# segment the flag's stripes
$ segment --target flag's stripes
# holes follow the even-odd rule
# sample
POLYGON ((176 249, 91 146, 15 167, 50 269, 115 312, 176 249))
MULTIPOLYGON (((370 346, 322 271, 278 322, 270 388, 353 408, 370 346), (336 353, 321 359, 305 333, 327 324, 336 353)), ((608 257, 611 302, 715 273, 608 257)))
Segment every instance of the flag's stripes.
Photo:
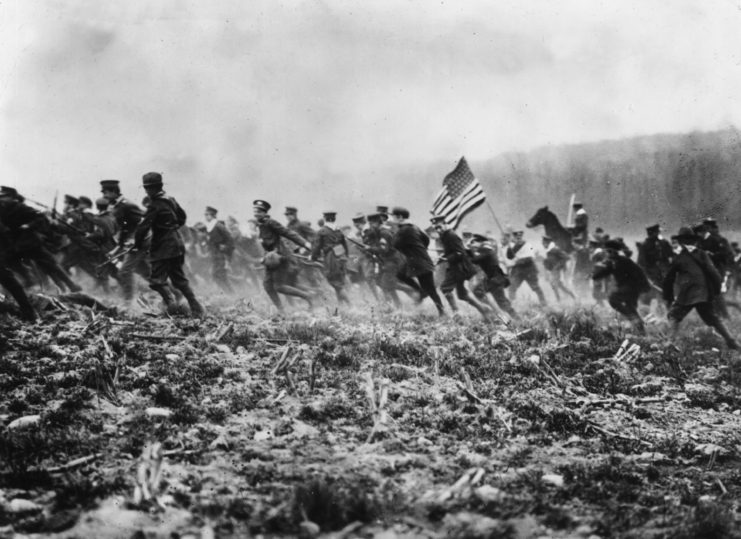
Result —
POLYGON ((442 188, 433 201, 432 214, 444 216, 446 224, 456 228, 464 216, 485 201, 485 194, 479 182, 469 168, 465 158, 461 158, 455 169, 444 178, 442 188))

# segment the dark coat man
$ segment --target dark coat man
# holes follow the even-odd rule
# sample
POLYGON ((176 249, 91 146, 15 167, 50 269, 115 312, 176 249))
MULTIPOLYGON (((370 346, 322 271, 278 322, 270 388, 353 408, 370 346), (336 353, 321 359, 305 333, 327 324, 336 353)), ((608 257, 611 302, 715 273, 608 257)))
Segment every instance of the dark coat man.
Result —
POLYGON ((445 276, 440 288, 453 311, 458 311, 453 293, 455 289, 458 299, 467 302, 475 308, 485 317, 490 313, 489 309, 470 296, 466 287, 466 282, 476 274, 476 270, 461 239, 456 232, 448 227, 443 216, 435 216, 430 220, 438 233, 443 252, 443 257, 447 263, 445 271, 445 276))
POLYGON ((137 250, 129 250, 134 245, 134 235, 143 217, 143 211, 135 204, 122 196, 118 180, 102 180, 100 184, 103 197, 109 201, 109 209, 115 220, 118 231, 117 244, 116 248, 111 252, 111 256, 118 256, 122 253, 127 252, 122 257, 122 264, 118 272, 118 280, 121 287, 124 300, 133 303, 134 293, 134 272, 149 280, 151 271, 147 258, 148 239, 142 240, 142 248, 137 250))
POLYGON ((8 245, 7 263, 11 264, 32 261, 42 272, 50 277, 61 290, 67 289, 73 292, 77 292, 81 289, 60 266, 54 257, 45 246, 41 238, 40 231, 48 227, 45 217, 39 212, 19 200, 19 195, 13 188, 3 187, 0 191, 0 216, 4 223, 8 245))
POLYGON ((509 286, 510 282, 507 276, 500 266, 497 251, 488 238, 479 234, 473 234, 470 250, 471 252, 471 261, 481 267, 486 277, 484 284, 484 293, 490 293, 498 306, 512 318, 518 317, 505 293, 505 289, 509 286))
POLYGON ((670 305, 668 317, 672 324, 675 335, 679 324, 692 309, 696 309, 701 319, 709 326, 714 328, 724 339, 728 347, 735 350, 739 349, 739 345, 729 333, 715 311, 714 300, 721 291, 722 278, 708 254, 697 246, 697 238, 690 228, 684 227, 679 230, 677 237, 682 249, 674 260, 663 283, 664 298, 670 305))
POLYGON ((179 230, 186 222, 186 214, 174 198, 166 195, 162 189, 163 183, 161 173, 149 172, 143 176, 143 185, 150 199, 148 210, 134 232, 134 249, 146 249, 147 237, 151 231, 151 241, 149 245, 149 260, 151 265, 150 288, 158 292, 168 308, 175 305, 175 300, 170 292, 167 282, 169 278, 174 287, 181 292, 188 302, 193 316, 201 316, 205 312, 197 300, 184 271, 185 246, 179 230))
POLYGON ((673 252, 670 242, 660 236, 660 226, 657 224, 646 228, 647 237, 643 242, 639 244, 637 264, 644 270, 649 280, 656 285, 660 286, 664 279, 672 262, 673 252))
POLYGON ((336 220, 336 212, 323 212, 323 218, 325 223, 319 230, 314 240, 311 257, 312 260, 323 259, 323 272, 328 282, 335 290, 339 302, 349 303, 349 299, 344 291, 348 251, 347 240, 343 233, 334 227, 336 220))
POLYGON ((10 231, 3 221, 2 208, 0 204, 0 286, 4 287, 13 297, 16 301, 20 309, 21 317, 26 320, 32 322, 36 320, 37 316, 36 312, 29 300, 22 285, 18 281, 10 268, 11 261, 10 261, 12 245, 10 231))
POLYGON ((628 318, 639 333, 645 334, 645 325, 637 310, 639 296, 649 290, 650 286, 645 274, 641 268, 629 258, 620 253, 624 247, 623 242, 616 240, 609 240, 604 244, 607 252, 607 260, 596 266, 592 278, 598 280, 610 276, 615 277, 616 289, 609 295, 608 300, 611 307, 628 318))
POLYGON ((416 226, 407 221, 410 215, 408 209, 397 207, 392 210, 392 214, 396 220, 397 229, 393 237, 393 247, 403 254, 406 260, 404 272, 398 276, 400 280, 411 287, 420 294, 419 302, 429 296, 433 301, 440 315, 444 315, 444 307, 435 287, 433 272, 434 266, 427 250, 430 240, 428 236, 416 226))
POLYGON ((253 205, 254 216, 257 221, 259 239, 266 254, 264 258, 265 272, 263 286, 271 300, 280 311, 284 310, 278 293, 303 298, 311 309, 312 305, 311 297, 308 291, 298 288, 297 283, 298 268, 296 260, 291 250, 282 243, 282 237, 298 246, 310 250, 312 245, 297 233, 288 229, 268 215, 271 205, 263 200, 254 200, 253 205))

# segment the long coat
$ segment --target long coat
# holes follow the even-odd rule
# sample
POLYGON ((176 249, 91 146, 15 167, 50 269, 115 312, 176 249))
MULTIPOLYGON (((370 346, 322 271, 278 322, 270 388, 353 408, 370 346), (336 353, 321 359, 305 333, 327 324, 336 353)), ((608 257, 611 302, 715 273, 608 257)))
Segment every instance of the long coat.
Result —
POLYGON ((674 302, 679 305, 689 306, 710 301, 720 293, 722 278, 706 252, 699 248, 690 253, 687 249, 683 249, 675 258, 663 283, 663 297, 668 302, 674 302))
POLYGON ((452 230, 448 229, 443 231, 440 235, 440 239, 443 249, 443 255, 447 261, 446 282, 449 278, 458 282, 467 280, 471 278, 476 274, 476 270, 464 246, 461 238, 452 230))
POLYGON ((427 250, 431 239, 420 229, 417 226, 410 223, 399 224, 393 240, 393 246, 404 255, 406 259, 405 272, 409 277, 416 277, 423 274, 433 272, 434 266, 427 250))
POLYGON ((153 261, 163 260, 180 257, 185 254, 184 243, 179 231, 180 227, 186 223, 186 213, 173 198, 161 193, 151 197, 151 202, 144 217, 139 224, 135 233, 135 246, 139 248, 143 247, 147 233, 151 230, 152 234, 149 259, 153 261))
POLYGON ((323 267, 324 273, 329 283, 335 287, 343 285, 346 273, 346 266, 348 251, 346 239, 344 235, 340 230, 335 230, 323 225, 317 233, 312 250, 312 260, 318 260, 321 256, 323 259, 323 267))
POLYGON ((620 293, 638 296, 650 290, 650 285, 644 271, 633 261, 629 258, 620 255, 613 258, 608 258, 603 264, 597 265, 592 277, 596 280, 610 275, 614 276, 617 288, 620 293))

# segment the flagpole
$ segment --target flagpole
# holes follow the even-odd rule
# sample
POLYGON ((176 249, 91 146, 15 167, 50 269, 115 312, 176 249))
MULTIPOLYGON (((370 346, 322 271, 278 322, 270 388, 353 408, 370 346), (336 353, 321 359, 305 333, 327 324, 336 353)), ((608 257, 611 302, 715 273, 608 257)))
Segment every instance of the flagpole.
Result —
POLYGON ((504 230, 496 216, 492 207, 487 199, 485 202, 496 224, 500 230, 501 233, 504 234, 504 230))

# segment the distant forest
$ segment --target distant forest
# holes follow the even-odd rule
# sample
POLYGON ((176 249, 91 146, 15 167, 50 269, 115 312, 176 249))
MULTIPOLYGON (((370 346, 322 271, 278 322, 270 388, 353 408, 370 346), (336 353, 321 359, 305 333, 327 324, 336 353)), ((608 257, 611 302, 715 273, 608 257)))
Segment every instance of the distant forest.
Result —
MULTIPOLYGON (((482 183, 501 222, 523 223, 538 207, 546 205, 565 223, 570 195, 574 192, 590 214, 592 227, 600 225, 617 234, 640 235, 648 224, 658 222, 672 232, 681 224, 694 222, 708 215, 714 216, 724 229, 741 230, 741 132, 735 129, 721 131, 673 135, 658 135, 594 143, 542 148, 524 153, 506 153, 484 162, 470 161, 471 167, 482 183)), ((471 220, 474 224, 489 212, 485 208, 476 211, 471 220)))

